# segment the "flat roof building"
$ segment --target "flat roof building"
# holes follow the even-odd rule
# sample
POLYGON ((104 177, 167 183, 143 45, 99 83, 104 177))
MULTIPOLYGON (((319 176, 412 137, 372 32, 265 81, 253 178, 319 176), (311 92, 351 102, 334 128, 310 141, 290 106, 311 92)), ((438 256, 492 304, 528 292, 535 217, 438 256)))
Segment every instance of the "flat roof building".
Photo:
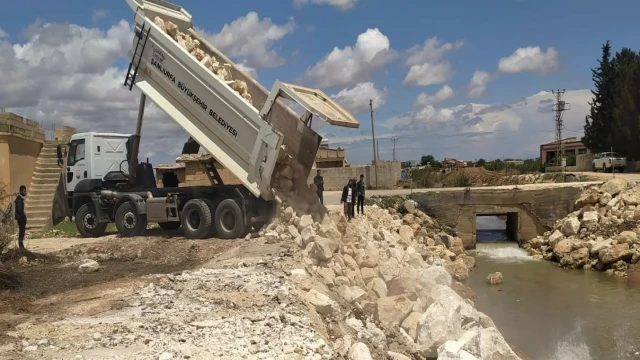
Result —
MULTIPOLYGON (((561 140, 564 149, 565 155, 576 155, 589 153, 589 150, 585 147, 583 143, 575 137, 569 137, 561 140)), ((555 141, 540 145, 540 160, 542 164, 546 164, 552 162, 556 159, 556 142, 555 141)))

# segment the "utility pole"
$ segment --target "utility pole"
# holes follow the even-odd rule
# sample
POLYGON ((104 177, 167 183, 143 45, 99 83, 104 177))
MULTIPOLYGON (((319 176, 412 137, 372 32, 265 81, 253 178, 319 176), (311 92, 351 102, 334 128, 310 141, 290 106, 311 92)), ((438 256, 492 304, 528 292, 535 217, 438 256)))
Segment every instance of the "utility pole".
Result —
POLYGON ((372 136, 373 151, 374 157, 374 162, 375 182, 375 186, 377 189, 378 185, 377 166, 378 156, 377 158, 376 148, 376 144, 374 127, 373 108, 373 102, 371 98, 370 100, 370 112, 371 116, 372 136))
POLYGON ((392 151, 393 161, 396 161, 396 143, 398 140, 398 138, 396 137, 390 139, 393 143, 393 149, 392 151))
POLYGON ((554 119, 555 123, 555 133, 556 149, 555 166, 561 166, 564 158, 564 145, 562 139, 563 120, 562 117, 565 110, 570 110, 570 104, 562 100, 565 90, 561 90, 552 90, 552 93, 556 99, 556 102, 553 106, 553 110, 555 113, 554 119))

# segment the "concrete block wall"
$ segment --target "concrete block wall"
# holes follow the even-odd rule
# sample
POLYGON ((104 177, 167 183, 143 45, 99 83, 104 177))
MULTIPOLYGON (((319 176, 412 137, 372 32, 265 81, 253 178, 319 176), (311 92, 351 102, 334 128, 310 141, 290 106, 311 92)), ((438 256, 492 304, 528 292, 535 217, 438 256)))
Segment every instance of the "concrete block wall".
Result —
POLYGON ((581 171, 579 172, 587 171, 591 171, 592 169, 592 162, 594 158, 594 154, 590 153, 586 154, 580 154, 576 156, 576 170, 574 171, 581 171))
MULTIPOLYGON (((325 191, 336 190, 341 190, 347 183, 349 178, 355 178, 359 179, 360 174, 364 174, 367 187, 371 188, 375 187, 376 183, 375 169, 373 165, 363 165, 361 166, 355 166, 335 168, 326 168, 320 169, 325 182, 325 191)), ((378 188, 383 189, 392 189, 396 188, 398 179, 400 181, 401 164, 397 161, 378 161, 377 170, 378 188)), ((316 169, 312 169, 307 181, 308 184, 313 184, 313 179, 316 175, 316 169)))

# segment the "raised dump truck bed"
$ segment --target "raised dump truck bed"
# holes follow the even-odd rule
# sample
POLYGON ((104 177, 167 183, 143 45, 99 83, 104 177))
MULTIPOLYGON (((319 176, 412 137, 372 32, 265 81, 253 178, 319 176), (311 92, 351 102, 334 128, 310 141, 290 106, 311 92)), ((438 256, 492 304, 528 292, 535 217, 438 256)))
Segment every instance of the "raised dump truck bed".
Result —
POLYGON ((250 192, 266 199, 272 199, 271 178, 282 144, 298 164, 302 174, 308 174, 313 164, 321 139, 310 127, 310 115, 315 115, 333 125, 352 127, 358 127, 359 123, 346 111, 318 90, 277 82, 269 93, 193 30, 190 14, 179 6, 157 0, 126 0, 135 13, 135 34, 133 47, 130 53, 133 65, 139 68, 135 78, 135 85, 174 120, 221 164, 235 175, 250 192), (154 22, 156 16, 176 24, 181 32, 190 34, 201 42, 201 48, 226 64, 233 79, 245 82, 254 105, 245 100, 224 81, 214 74, 154 22), (279 101, 278 97, 285 97, 301 105, 307 112, 308 118, 301 119, 279 101))
MULTIPOLYGON (((251 229, 257 230, 267 221, 277 199, 274 186, 284 194, 290 193, 296 180, 304 186, 322 138, 309 127, 314 116, 336 126, 359 127, 358 120, 320 91, 277 81, 269 93, 193 30, 190 14, 179 6, 158 0, 126 0, 135 15, 134 39, 130 53, 131 62, 124 84, 130 90, 135 86, 142 92, 136 132, 127 143, 127 157, 130 172, 125 174, 120 163, 120 171, 113 171, 98 179, 83 178, 73 189, 66 189, 72 198, 71 207, 79 232, 85 236, 101 236, 109 222, 115 222, 119 233, 124 236, 136 236, 145 230, 148 222, 156 222, 165 230, 182 228, 185 236, 191 238, 221 237, 232 238, 245 236, 251 229), (240 181, 242 185, 224 185, 212 162, 204 164, 212 186, 200 187, 181 187, 176 176, 162 175, 163 188, 158 188, 150 163, 138 164, 138 147, 147 96, 188 133, 192 139, 240 181), (306 112, 299 117, 280 102, 281 97, 299 104, 306 112), (200 42, 199 52, 187 44, 181 32, 200 42), (208 61, 204 53, 214 57, 217 65, 208 61)), ((88 150, 87 161, 98 161, 96 153, 88 150)))

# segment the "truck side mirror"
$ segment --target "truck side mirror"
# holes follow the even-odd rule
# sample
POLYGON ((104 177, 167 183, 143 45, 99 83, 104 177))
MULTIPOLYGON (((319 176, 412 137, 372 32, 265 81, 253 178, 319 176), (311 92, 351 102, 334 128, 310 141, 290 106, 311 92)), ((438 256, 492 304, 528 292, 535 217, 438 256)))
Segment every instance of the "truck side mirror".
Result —
POLYGON ((61 166, 62 166, 63 162, 63 156, 62 145, 58 144, 60 145, 57 145, 57 155, 58 165, 61 166))

